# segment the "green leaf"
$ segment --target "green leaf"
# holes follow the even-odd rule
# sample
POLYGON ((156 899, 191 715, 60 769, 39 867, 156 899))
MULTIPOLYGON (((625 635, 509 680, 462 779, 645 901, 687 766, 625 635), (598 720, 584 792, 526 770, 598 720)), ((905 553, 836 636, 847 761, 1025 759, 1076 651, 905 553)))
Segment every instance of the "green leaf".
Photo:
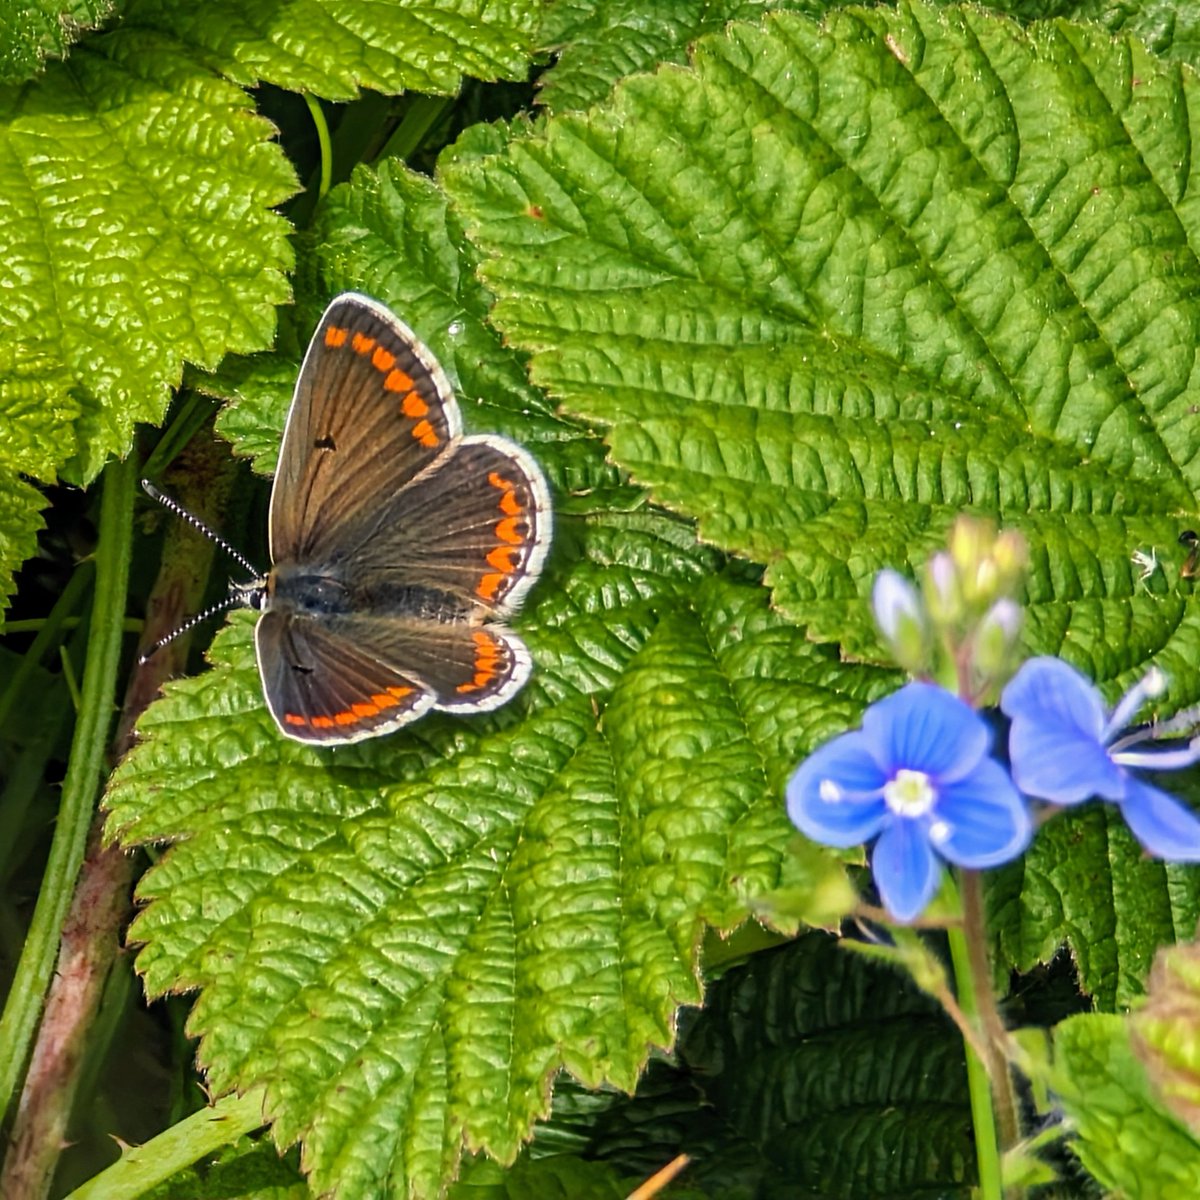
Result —
POLYGON ((1200 869, 1147 858, 1113 805, 1094 803, 1078 811, 1061 812, 1043 826, 1022 859, 987 875, 990 931, 997 945, 996 962, 1025 972, 1053 957, 1064 940, 1070 946, 1081 984, 1102 1011, 1126 1009, 1144 994, 1146 977, 1157 946, 1190 936, 1200 918, 1200 869))
POLYGON ((1200 983, 1200 949, 1194 940, 1159 952, 1150 977, 1148 1001, 1131 1017, 1134 1050, 1154 1084, 1158 1095, 1167 1108, 1194 1132, 1200 1124, 1200 983))
POLYGON ((426 719, 411 732, 326 755, 280 739, 264 709, 253 665, 249 617, 240 617, 214 647, 215 670, 172 687, 141 723, 145 741, 118 770, 109 794, 110 826, 127 844, 183 838, 140 885, 145 908, 132 931, 148 990, 201 989, 191 1026, 215 1092, 266 1083, 275 1138, 284 1146, 302 1137, 313 1185, 347 1196, 376 1195, 389 1178, 421 1195, 435 1195, 466 1143, 508 1160, 543 1109, 548 1078, 562 1066, 586 1082, 633 1088, 649 1045, 671 1043, 676 1006, 700 1001, 696 957, 701 916, 731 924, 745 917, 740 889, 770 887, 789 831, 779 798, 785 768, 858 708, 859 672, 840 690, 840 666, 767 611, 759 588, 700 579, 705 561, 657 533, 650 515, 562 519, 549 579, 522 629, 540 669, 533 685, 497 716, 473 721, 426 719))
POLYGON ((619 78, 637 71, 650 70, 665 62, 684 63, 688 45, 700 35, 721 30, 730 20, 750 20, 769 10, 793 10, 819 17, 828 6, 820 0, 662 0, 650 5, 641 0, 569 0, 551 8, 539 34, 544 44, 560 51, 556 63, 543 74, 539 99, 553 111, 583 108, 603 98, 619 78))
POLYGON ((822 26, 785 13, 698 41, 692 67, 625 79, 603 106, 554 118, 486 156, 475 146, 445 165, 444 180, 485 258, 484 278, 499 298, 492 317, 511 343, 532 353, 531 376, 573 411, 606 424, 613 457, 660 502, 696 518, 704 538, 764 564, 780 608, 855 655, 880 653, 862 602, 879 567, 922 564, 962 511, 997 517, 1029 538, 1032 558, 1026 642, 1124 685, 1153 655, 1172 677, 1176 704, 1200 698, 1200 624, 1176 535, 1195 515, 1200 458, 1194 330, 1200 317, 1200 269, 1194 255, 1194 77, 1154 61, 1139 44, 1061 22, 1025 29, 979 10, 914 5, 833 12, 822 26), (1140 583, 1130 555, 1155 548, 1167 586, 1159 596, 1140 583))
POLYGON ((292 264, 285 221, 269 209, 294 191, 294 177, 266 123, 254 116, 244 93, 200 66, 168 36, 124 28, 89 41, 31 86, 0 89, 0 286, 7 299, 0 316, 0 411, 19 425, 17 461, 7 465, 51 479, 57 467, 79 482, 91 480, 109 456, 127 454, 135 421, 159 421, 186 360, 211 368, 230 350, 250 351, 270 342, 276 305, 288 297, 283 271, 292 264))
MULTIPOLYGON (((791 836, 781 801, 783 781, 803 753, 854 721, 866 702, 894 686, 894 673, 849 666, 769 610, 763 588, 714 574, 719 557, 696 545, 692 529, 615 483, 598 441, 584 425, 559 418, 482 319, 490 298, 473 279, 459 224, 436 185, 389 164, 330 194, 302 263, 297 328, 349 282, 390 302, 431 344, 460 384, 469 428, 501 428, 534 448, 555 488, 556 535, 546 573, 520 626, 537 665, 533 681, 512 704, 484 719, 428 718, 394 736, 322 754, 281 738, 264 708, 246 613, 214 645, 215 670, 177 685, 141 721, 142 742, 117 772, 109 795, 110 829, 128 843, 178 841, 140 887, 147 905, 134 928, 148 991, 200 989, 192 1024, 213 1091, 267 1085, 274 1138, 283 1146, 301 1140, 312 1184, 341 1196, 434 1195, 453 1175, 463 1145, 509 1162, 546 1106, 550 1078, 563 1067, 587 1083, 633 1087, 650 1046, 671 1043, 677 1006, 700 1001, 698 953, 705 921, 726 930, 746 919, 751 898, 775 888, 791 836)), ((222 419, 244 449, 267 450, 282 423, 288 395, 257 382, 285 376, 274 355, 246 364, 241 400, 222 419)))
MULTIPOLYGON (((0 472, 0 618, 7 607, 13 588, 13 577, 20 564, 32 556, 36 549, 37 535, 43 524, 40 513, 46 502, 40 493, 22 479, 0 472)), ((0 429, 0 463, 5 463, 3 442, 5 433, 0 429)))
POLYGON ((624 1200, 630 1189, 610 1166, 561 1156, 538 1160, 520 1160, 512 1167, 506 1169, 487 1159, 475 1159, 465 1168, 463 1176, 449 1191, 450 1200, 624 1200))
POLYGON ((528 71, 537 27, 538 7, 522 0, 374 0, 369 4, 346 4, 336 0, 211 0, 203 5, 178 4, 177 0, 129 0, 125 23, 171 34, 231 80, 247 85, 263 82, 336 100, 354 99, 360 86, 391 94, 407 90, 447 95, 458 92, 464 75, 487 80, 524 78, 528 71))
POLYGON ((71 45, 85 30, 97 28, 114 10, 117 0, 16 0, 10 0, 0 12, 0 85, 25 81, 40 72, 46 58, 65 57, 71 45))
MULTIPOLYGON (((682 1149, 694 1159, 681 1181, 722 1200, 810 1195, 847 1200, 917 1196, 966 1197, 975 1172, 962 1042, 942 1010, 893 969, 846 952, 832 936, 809 934, 732 970, 711 988, 703 1012, 687 1014, 674 1065, 655 1063, 633 1099, 612 1099, 607 1111, 586 1113, 584 1153, 644 1174, 682 1149)), ((555 1122, 568 1111, 556 1102, 555 1122)))
POLYGON ((1114 34, 1130 35, 1139 38, 1161 57, 1195 65, 1200 61, 1200 11, 1193 5, 1172 0, 1083 0, 1071 6, 1077 19, 1097 21, 1114 34))
POLYGON ((1150 1093, 1145 1075, 1130 1049, 1128 1021, 1114 1016, 1084 1015, 1065 1020, 1055 1031, 1054 1088, 1077 1134, 1071 1144, 1084 1165, 1106 1189, 1135 1200, 1194 1195, 1200 1192, 1200 1144, 1159 1106, 1150 1093))

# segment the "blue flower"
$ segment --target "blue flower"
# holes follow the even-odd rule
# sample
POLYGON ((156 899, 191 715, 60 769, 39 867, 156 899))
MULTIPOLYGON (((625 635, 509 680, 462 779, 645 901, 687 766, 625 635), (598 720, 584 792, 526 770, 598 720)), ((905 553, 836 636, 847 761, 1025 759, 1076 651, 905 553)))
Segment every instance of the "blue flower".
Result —
POLYGON ((1138 779, 1129 769, 1174 770, 1200 761, 1200 739, 1194 739, 1184 748, 1153 751, 1133 749, 1154 734, 1151 728, 1118 737, 1122 729, 1148 698, 1161 693, 1165 682, 1156 669, 1126 694, 1109 718, 1096 687, 1071 666, 1054 657, 1028 659, 1004 690, 1000 705, 1011 721, 1009 752, 1014 781, 1023 792, 1055 804, 1074 805, 1096 797, 1117 803, 1128 826, 1146 849, 1156 857, 1177 861, 1200 861, 1200 821, 1174 797, 1138 779))
POLYGON ((962 867, 977 868, 993 866, 1017 856, 1028 843, 1032 825, 1024 802, 1005 770, 989 756, 992 736, 984 720, 960 699, 940 687, 913 682, 870 707, 864 715, 861 730, 847 733, 820 748, 801 764, 787 785, 788 814, 795 825, 813 841, 844 848, 878 837, 872 856, 872 871, 884 905, 897 920, 909 921, 927 906, 939 886, 943 859, 962 867))

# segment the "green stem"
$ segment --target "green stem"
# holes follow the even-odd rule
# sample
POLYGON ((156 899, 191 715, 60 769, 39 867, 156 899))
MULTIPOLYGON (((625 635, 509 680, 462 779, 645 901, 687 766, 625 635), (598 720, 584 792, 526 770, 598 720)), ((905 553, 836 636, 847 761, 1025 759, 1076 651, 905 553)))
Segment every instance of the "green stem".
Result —
POLYGON ((332 181, 333 163, 331 142, 327 123, 319 101, 309 93, 302 94, 311 116, 317 133, 321 159, 321 168, 318 192, 318 199, 323 199, 330 189, 332 181))
POLYGON ((46 993, 55 968, 63 922, 72 899, 100 786, 104 774, 107 739, 114 712, 115 687, 122 639, 124 609, 131 549, 133 500, 137 481, 133 462, 111 462, 104 474, 95 583, 80 710, 63 787, 60 810, 42 884, 28 934, 0 1023, 0 1113, 7 1122, 11 1117, 18 1081, 27 1062, 46 993))
MULTIPOLYGON (((1002 1200, 1003 1190, 996 1118, 993 1108, 992 1071, 996 1064, 984 1061, 969 1042, 964 1042, 981 1200, 1002 1200)), ((967 903, 967 895, 971 888, 965 876, 973 873, 963 872, 962 884, 964 915, 963 924, 951 926, 947 931, 960 1009, 965 1019, 975 1028, 979 1028, 981 999, 991 996, 990 979, 985 974, 982 979, 977 975, 978 956, 972 953, 971 940, 986 938, 986 930, 977 926, 979 911, 967 903)), ((993 1059, 990 1043, 984 1040, 985 1053, 993 1059)), ((1007 1064, 1001 1061, 1000 1068, 1007 1079, 1007 1064)))
POLYGON ((452 100, 445 97, 417 95, 412 97, 400 123, 376 157, 376 161, 389 158, 405 161, 419 149, 430 130, 452 104, 452 100))
POLYGON ((163 1182, 204 1156, 231 1144, 264 1124, 263 1109, 264 1098, 261 1091, 253 1091, 242 1097, 228 1096, 197 1112, 140 1146, 126 1150, 120 1160, 71 1193, 65 1200, 131 1200, 163 1182))
POLYGON ((5 627, 5 634, 32 631, 36 632, 35 638, 11 677, 8 685, 0 695, 0 726, 4 726, 15 702, 22 692, 32 673, 58 639, 62 631, 70 627, 70 619, 92 579, 93 563, 84 560, 74 571, 48 616, 24 622, 9 622, 5 627))

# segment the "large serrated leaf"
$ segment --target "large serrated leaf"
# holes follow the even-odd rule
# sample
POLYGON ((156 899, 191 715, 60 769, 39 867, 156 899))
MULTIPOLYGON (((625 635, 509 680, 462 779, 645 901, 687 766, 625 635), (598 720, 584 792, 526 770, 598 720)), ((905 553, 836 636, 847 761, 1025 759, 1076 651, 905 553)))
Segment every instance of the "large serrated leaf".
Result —
POLYGON ((332 99, 353 99, 361 86, 390 94, 406 90, 454 95, 466 74, 487 80, 523 78, 528 70, 538 22, 538 7, 523 0, 376 0, 369 4, 348 4, 333 0, 211 0, 203 5, 179 4, 176 0, 129 0, 125 23, 171 33, 230 78, 247 86, 262 81, 332 99))
POLYGON ((1128 680, 1154 654, 1171 673, 1178 703, 1200 697, 1194 654, 1198 616, 1175 537, 1195 515, 1199 462, 1196 238, 1194 76, 1154 61, 1139 44, 1061 22, 1026 29, 976 9, 940 10, 919 4, 833 13, 822 26, 786 13, 698 41, 692 66, 624 80, 607 103, 510 140, 499 155, 463 154, 443 175, 486 259, 484 278, 500 298, 492 316, 513 343, 532 352, 532 376, 575 411, 608 424, 613 457, 665 503, 697 518, 704 537, 766 564, 778 604, 858 655, 878 653, 862 600, 880 566, 921 564, 963 510, 993 516, 1024 532, 1032 547, 1028 648, 1063 653, 1101 678, 1128 680), (1141 582, 1130 555, 1156 550, 1158 591, 1141 582))
POLYGON ((0 285, 7 299, 0 316, 4 347, 0 354, 0 407, 20 426, 22 442, 39 446, 41 458, 15 466, 49 477, 60 463, 74 479, 90 480, 110 454, 126 454, 135 421, 160 419, 185 360, 212 367, 230 350, 251 350, 270 342, 275 308, 288 294, 283 272, 291 263, 286 223, 269 209, 295 190, 293 173, 241 91, 200 67, 166 36, 125 29, 92 40, 24 90, 0 89, 0 285))
POLYGON ((557 4, 550 9, 539 32, 542 42, 558 51, 557 61, 542 77, 541 102, 554 111, 585 107, 603 98, 618 78, 637 71, 651 69, 665 62, 684 62, 688 44, 701 35, 719 30, 730 21, 753 19, 769 9, 800 10, 817 17, 829 6, 820 0, 663 0, 650 5, 641 0, 577 0, 557 4))
POLYGON ((684 1179, 709 1197, 773 1200, 812 1195, 834 1200, 967 1195, 975 1171, 962 1041, 938 1006, 890 966, 844 950, 835 938, 810 933, 728 972, 710 989, 703 1012, 686 1014, 673 1063, 654 1062, 633 1098, 585 1097, 577 1123, 572 1120, 570 1087, 557 1099, 549 1132, 583 1141, 578 1151, 647 1174, 655 1164, 682 1150, 692 1159, 684 1179))
MULTIPOLYGON (((677 1006, 700 999, 697 958, 705 920, 726 928, 745 919, 750 898, 775 885, 791 831, 781 808, 782 781, 800 755, 856 719, 864 704, 895 684, 893 673, 850 667, 770 611, 762 588, 716 575, 720 557, 696 544, 692 529, 613 481, 597 439, 581 424, 558 418, 483 320, 489 298, 472 277, 459 226, 434 184, 389 165, 332 193, 304 256, 299 313, 318 311, 325 296, 351 283, 384 298, 429 341, 463 389, 464 419, 470 429, 501 428, 534 449, 555 489, 556 534, 547 569, 519 626, 537 664, 532 683, 508 706, 486 719, 429 718, 390 738, 323 753, 280 738, 263 704, 245 616, 215 644, 216 670, 177 686, 142 719, 143 742, 117 773, 109 798, 112 829, 128 842, 180 840, 141 885, 146 906, 133 931, 149 991, 200 989, 192 1025, 214 1090, 266 1085, 275 1139, 303 1144, 303 1162, 315 1185, 343 1196, 435 1195, 453 1173, 463 1146, 510 1160, 546 1105, 550 1077, 563 1066, 585 1082, 632 1087, 651 1045, 671 1042, 677 1006)), ((287 407, 279 361, 249 362, 241 396, 222 424, 266 459, 287 407)))
POLYGON ((759 588, 700 579, 705 565, 635 520, 565 518, 543 596, 521 627, 540 669, 533 685, 497 717, 474 721, 425 720, 410 733, 325 756, 279 739, 264 709, 254 676, 248 620, 239 620, 214 648, 217 670, 174 687, 141 723, 147 739, 118 771, 109 794, 111 827, 128 843, 185 837, 144 880, 139 894, 149 905, 132 928, 149 991, 200 988, 191 1028, 202 1037, 200 1057, 217 1092, 265 1083, 277 1141, 304 1140, 304 1165, 316 1185, 346 1196, 379 1195, 389 1179, 416 1195, 436 1195, 464 1143, 509 1159, 544 1108, 547 1080, 562 1066, 587 1083, 633 1087, 650 1045, 671 1043, 676 1006, 700 1001, 696 957, 702 915, 730 923, 745 916, 737 895, 771 885, 788 835, 778 796, 786 766, 858 708, 857 689, 879 687, 855 672, 843 692, 837 663, 766 611, 759 588))

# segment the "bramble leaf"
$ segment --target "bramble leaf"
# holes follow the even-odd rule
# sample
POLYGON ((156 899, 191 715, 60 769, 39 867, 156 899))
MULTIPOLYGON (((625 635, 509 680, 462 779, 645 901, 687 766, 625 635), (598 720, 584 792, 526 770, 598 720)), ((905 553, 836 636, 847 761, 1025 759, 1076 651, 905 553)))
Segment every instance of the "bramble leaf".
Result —
POLYGON ((1025 29, 979 10, 914 5, 833 12, 822 26, 786 13, 698 41, 692 66, 623 80, 609 101, 583 114, 563 114, 485 154, 474 144, 444 164, 443 179, 485 256, 484 279, 499 298, 492 317, 513 344, 530 352, 532 377, 573 411, 606 424, 613 457, 664 504, 698 519, 702 537, 765 564, 777 604, 813 631, 864 657, 880 654, 863 601, 880 566, 919 566, 963 511, 995 517, 1026 534, 1032 549, 1027 642, 1125 686, 1153 654, 1171 676, 1177 704, 1199 698, 1198 615, 1176 537, 1198 510, 1200 369, 1194 356, 1200 274, 1194 254, 1195 77, 1154 60, 1139 44, 1061 22, 1025 29), (1156 550, 1156 577, 1142 582, 1131 555, 1156 550))
POLYGON ((542 43, 559 51, 556 63, 542 75, 541 102, 554 111, 583 108, 604 98, 617 79, 634 72, 651 70, 665 62, 684 63, 688 45, 700 35, 721 30, 729 21, 754 19, 769 10, 790 9, 818 16, 828 7, 822 0, 793 0, 789 3, 770 0, 661 0, 651 5, 641 0, 572 0, 554 5, 548 12, 539 34, 542 43))
POLYGON ((987 876, 991 934, 996 939, 997 960, 1024 972, 1053 958, 1064 939, 1072 949, 1081 985, 1101 1011, 1125 1010, 1145 993, 1146 976, 1157 947, 1192 935, 1200 916, 1200 872, 1193 866, 1166 863, 1146 857, 1114 806, 1097 802, 1077 811, 1061 812, 1043 825, 1023 858, 987 876))
MULTIPOLYGON (((776 886, 791 833, 781 802, 783 780, 801 754, 854 720, 864 704, 894 684, 893 673, 848 666, 769 610, 761 587, 717 572, 720 556, 697 545, 691 528, 616 482, 587 426, 559 418, 483 320, 490 298, 473 279, 459 226, 436 185, 391 165, 331 192, 303 258, 298 315, 318 313, 328 295, 351 283, 387 301, 432 344, 459 387, 468 429, 500 429, 532 448, 553 484, 557 529, 546 573, 518 625, 537 664, 532 682, 508 707, 478 719, 427 718, 391 737, 321 753, 281 738, 264 706, 245 614, 214 645, 215 670, 173 686, 140 722, 145 740, 117 771, 108 799, 111 831, 126 842, 178 842, 141 884, 146 907, 133 930, 148 991, 199 989, 192 1025, 214 1091, 265 1084, 275 1140, 302 1143, 304 1167, 315 1187, 342 1196, 435 1195, 453 1175, 463 1146, 509 1161, 546 1107, 550 1078, 563 1067, 587 1083, 633 1087, 651 1046, 671 1043, 677 1006, 700 1000, 698 954, 705 923, 727 930, 745 919, 754 897, 776 886)), ((247 363, 239 400, 221 420, 243 448, 270 455, 257 423, 279 435, 287 400, 276 355, 247 363)))
MULTIPOLYGON (((1170 678, 1170 709, 1200 700, 1200 613, 1177 536, 1200 512, 1200 373, 1194 331, 1200 318, 1195 171, 1198 89, 1192 73, 1156 62, 1139 44, 1061 22, 1027 30, 988 13, 916 4, 832 13, 821 26, 787 13, 698 41, 691 66, 623 80, 603 105, 512 130, 473 131, 442 159, 442 179, 484 257, 482 277, 498 298, 492 317, 510 342, 531 355, 531 376, 572 411, 604 424, 612 458, 661 503, 696 519, 702 538, 762 563, 779 608, 860 660, 881 656, 865 599, 881 566, 919 568, 963 511, 1021 530, 1031 545, 1025 647, 1069 658, 1116 696, 1154 661, 1170 678), (1134 552, 1155 556, 1145 579, 1134 552)), ((1200 891, 1196 870, 1145 862, 1124 828, 1054 821, 996 887, 995 925, 1004 963, 1029 968, 1069 940, 1085 986, 1103 1006, 1125 1004, 1140 992, 1154 947, 1195 922, 1200 891)))
POLYGON ((245 93, 200 67, 166 36, 123 28, 89 41, 24 89, 0 88, 0 246, 0 287, 7 298, 0 315, 0 412, 10 418, 24 447, 38 446, 40 457, 13 464, 49 480, 59 468, 71 479, 88 482, 110 456, 127 454, 134 422, 160 420, 185 360, 212 367, 230 350, 252 350, 270 342, 276 305, 289 295, 283 272, 292 263, 285 221, 269 209, 294 190, 294 176, 264 122, 253 115, 245 93))
POLYGON ((636 515, 562 518, 550 574, 522 628, 539 668, 533 684, 499 715, 470 721, 434 718, 390 738, 324 754, 281 739, 262 705, 246 615, 214 647, 215 670, 174 686, 141 722, 145 740, 118 770, 108 797, 111 829, 127 843, 181 839, 141 883, 145 908, 132 929, 148 991, 200 989, 190 1028, 202 1038, 199 1058, 216 1093, 266 1083, 275 1137, 282 1146, 301 1138, 313 1186, 344 1196, 379 1195, 389 1179, 419 1195, 436 1195, 466 1144, 508 1161, 544 1109, 548 1079, 562 1066, 587 1083, 633 1087, 650 1046, 671 1044, 676 1006, 700 1001, 696 954, 704 916, 727 927, 746 916, 740 896, 770 887, 789 832, 778 796, 789 764, 859 708, 858 689, 880 685, 838 664, 766 610, 761 589, 708 579, 704 556, 675 547, 665 518, 636 515))
POLYGON ((173 35, 231 80, 248 86, 262 82, 335 100, 353 99, 363 87, 392 95, 407 90, 446 95, 457 93, 465 74, 485 80, 524 78, 529 68, 540 12, 525 0, 378 0, 363 6, 329 0, 212 0, 200 6, 180 4, 175 0, 129 0, 125 23, 173 35))

